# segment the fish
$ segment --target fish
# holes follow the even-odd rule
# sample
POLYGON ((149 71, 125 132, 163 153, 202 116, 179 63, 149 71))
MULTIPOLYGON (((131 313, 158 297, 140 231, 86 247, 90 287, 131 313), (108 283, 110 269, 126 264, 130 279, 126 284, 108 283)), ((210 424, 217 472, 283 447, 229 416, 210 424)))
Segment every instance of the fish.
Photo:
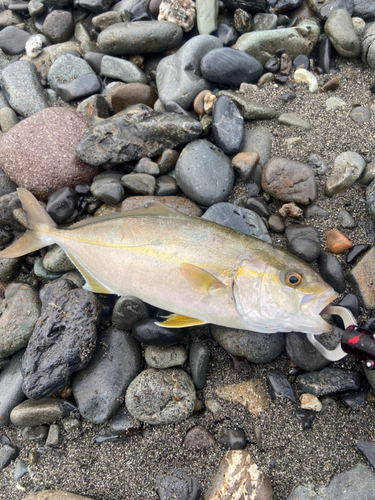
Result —
POLYGON ((18 188, 18 195, 23 205, 26 233, 0 253, 0 257, 15 258, 54 244, 59 245, 85 279, 84 288, 93 292, 136 297, 149 304, 171 313, 156 323, 168 328, 195 326, 208 323, 231 328, 263 333, 288 332, 293 331, 316 334, 331 332, 333 327, 321 316, 321 311, 339 295, 320 276, 317 271, 300 259, 266 242, 210 221, 190 216, 156 202, 150 202, 138 209, 100 217, 92 217, 60 229, 31 192, 24 188, 18 188))

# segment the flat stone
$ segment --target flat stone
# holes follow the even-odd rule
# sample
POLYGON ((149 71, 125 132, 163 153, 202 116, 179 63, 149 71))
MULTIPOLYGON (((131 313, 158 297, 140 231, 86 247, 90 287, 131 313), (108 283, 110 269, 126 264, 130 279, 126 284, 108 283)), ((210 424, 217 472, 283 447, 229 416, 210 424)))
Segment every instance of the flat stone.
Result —
POLYGON ((371 118, 371 112, 369 108, 361 106, 358 106, 354 107, 350 114, 350 116, 354 122, 361 124, 364 123, 369 122, 371 118))
POLYGON ((25 117, 29 117, 35 113, 49 107, 49 101, 46 92, 41 85, 39 75, 33 64, 26 61, 17 61, 4 68, 1 72, 0 80, 2 88, 6 95, 10 105, 16 112, 25 117))
POLYGON ((346 190, 356 182, 362 174, 365 168, 366 163, 363 157, 357 153, 350 151, 342 153, 335 158, 333 168, 327 180, 325 188, 325 192, 328 196, 332 196, 335 194, 346 190))
MULTIPOLYGON (((257 31, 272 30, 276 28, 278 23, 276 14, 271 14, 263 13, 261 12, 254 15, 253 21, 254 25, 254 31, 257 31)), ((247 30, 250 31, 252 30, 247 30)))
POLYGON ((151 157, 161 153, 166 148, 172 148, 179 144, 188 142, 199 136, 202 130, 201 124, 192 118, 168 113, 157 113, 143 104, 132 106, 92 127, 84 134, 76 149, 77 155, 89 164, 98 166, 106 163, 110 164, 118 164, 141 158, 146 156, 151 157), (103 143, 104 136, 108 139, 103 143))
POLYGON ((112 25, 117 23, 121 23, 123 20, 121 14, 121 13, 113 11, 109 11, 100 14, 92 18, 92 23, 96 30, 101 31, 102 31, 112 25))
POLYGON ((334 47, 340 55, 347 58, 351 58, 359 56, 360 52, 360 42, 354 28, 351 16, 346 9, 337 9, 332 12, 325 24, 324 29, 334 47))
POLYGON ((7 444, 3 444, 0 449, 0 471, 7 467, 10 463, 18 457, 19 452, 18 448, 7 444))
POLYGON ((243 94, 228 90, 217 92, 217 96, 225 96, 230 97, 239 108, 244 119, 249 120, 255 120, 272 119, 276 118, 278 114, 276 109, 250 98, 243 94))
POLYGON ((70 415, 71 411, 76 411, 76 407, 70 403, 60 398, 42 398, 41 400, 35 401, 29 399, 18 405, 13 409, 10 415, 11 424, 22 427, 33 427, 54 422, 70 415))
POLYGON ((94 70, 91 67, 84 59, 77 57, 70 53, 59 56, 55 61, 54 61, 49 70, 47 75, 48 83, 53 90, 57 90, 59 85, 60 84, 69 82, 75 79, 88 74, 95 74, 94 70))
POLYGON ((0 32, 0 48, 5 54, 12 55, 16 55, 20 54, 24 52, 26 43, 30 36, 30 34, 26 31, 22 30, 15 26, 10 26, 3 28, 0 32))
POLYGON ((78 184, 88 182, 98 173, 98 169, 81 161, 75 154, 75 148, 89 124, 80 114, 71 109, 63 108, 48 108, 23 121, 16 125, 0 138, 0 154, 2 158, 2 167, 9 177, 19 186, 29 189, 37 198, 45 200, 56 190, 67 186, 74 187, 78 184), (19 163, 23 164, 23 169, 19 169, 19 163))
POLYGON ((357 263, 351 270, 348 275, 349 280, 353 287, 355 292, 360 298, 361 302, 367 310, 375 309, 375 290, 374 286, 375 280, 375 249, 373 246, 357 263))
POLYGON ((279 400, 283 398, 289 399, 290 401, 295 402, 295 393, 287 377, 281 370, 270 369, 267 376, 269 385, 270 395, 273 400, 279 400))
POLYGON ((176 164, 176 181, 181 190, 197 203, 206 206, 210 206, 221 201, 225 201, 228 197, 232 189, 234 181, 234 173, 229 158, 220 150, 215 146, 205 140, 196 140, 189 143, 182 152, 176 164))
POLYGON ((225 446, 233 450, 237 450, 242 449, 246 446, 247 440, 245 432, 241 429, 229 429, 220 435, 219 442, 225 446))
POLYGON ((199 35, 192 38, 183 45, 175 54, 165 57, 159 62, 156 72, 156 80, 159 97, 162 103, 173 101, 178 104, 184 109, 189 109, 192 105, 195 98, 200 92, 207 89, 211 90, 211 84, 201 75, 200 65, 202 57, 207 53, 214 49, 222 47, 222 43, 216 37, 209 35, 199 35))
POLYGON ((35 327, 22 362, 22 372, 24 379, 22 389, 29 398, 34 399, 55 395, 61 392, 68 383, 71 374, 87 366, 93 354, 96 341, 96 330, 100 314, 100 306, 93 293, 81 289, 77 289, 72 282, 65 280, 60 280, 44 287, 41 294, 42 306, 41 315, 35 327), (53 335, 54 342, 50 343, 53 335))
POLYGON ((72 391, 80 413, 84 419, 95 424, 101 424, 107 421, 117 410, 124 400, 125 392, 132 380, 137 376, 141 369, 141 347, 130 333, 113 328, 109 328, 98 336, 98 344, 93 357, 88 366, 74 375, 72 383, 72 391))
POLYGON ((121 206, 121 211, 125 211, 134 209, 142 207, 146 203, 150 201, 157 201, 169 207, 179 211, 187 215, 198 217, 202 216, 202 210, 194 203, 186 198, 183 198, 179 196, 163 196, 159 197, 153 196, 132 196, 124 200, 121 206))
POLYGON ((218 23, 218 18, 219 4, 218 0, 196 0, 195 4, 196 8, 196 22, 199 34, 202 35, 209 35, 217 29, 218 23))
POLYGON ((22 358, 24 354, 24 350, 20 350, 13 356, 8 364, 2 370, 0 374, 0 427, 8 426, 10 423, 10 415, 12 410, 26 399, 26 397, 22 390, 23 377, 21 371, 21 366, 22 358))
POLYGON ((324 368, 318 372, 310 372, 297 376, 296 380, 298 384, 302 389, 305 392, 319 396, 350 390, 358 390, 361 384, 359 376, 357 372, 351 372, 338 368, 324 368))
POLYGON ((226 96, 221 96, 216 99, 214 106, 212 117, 212 132, 215 145, 228 155, 238 153, 241 147, 244 130, 244 120, 237 107, 231 99, 226 96))
POLYGON ((100 177, 100 174, 94 178, 93 182, 90 187, 91 193, 98 199, 104 202, 104 203, 115 204, 121 203, 125 197, 125 191, 120 182, 121 176, 117 177, 100 177))
POLYGON ((235 403, 239 403, 246 407, 251 414, 256 417, 260 415, 266 408, 267 397, 260 380, 252 379, 254 380, 249 380, 235 384, 217 387, 215 392, 218 397, 227 401, 235 403))
POLYGON ((303 129, 308 130, 311 128, 311 124, 294 113, 284 113, 280 115, 279 114, 278 121, 281 123, 285 125, 298 127, 303 129))
POLYGON ((63 101, 67 102, 96 94, 101 92, 102 86, 102 82, 96 74, 87 74, 71 81, 66 83, 60 83, 57 87, 57 94, 63 101))
POLYGON ((151 53, 160 53, 177 47, 181 41, 183 33, 182 29, 176 24, 171 22, 146 21, 123 23, 113 24, 98 35, 98 45, 100 50, 105 54, 118 56, 151 53))
POLYGON ((262 188, 270 195, 282 201, 299 203, 304 205, 308 205, 315 199, 317 194, 316 189, 316 185, 313 170, 307 165, 294 161, 278 157, 272 157, 263 168, 262 177, 262 188))
POLYGON ((184 500, 198 500, 201 496, 201 488, 198 479, 191 475, 184 469, 170 468, 165 474, 159 473, 156 480, 158 496, 160 500, 170 500, 173 498, 184 500))
POLYGON ((330 111, 338 109, 344 109, 348 106, 347 105, 345 101, 341 99, 336 97, 333 97, 326 100, 326 107, 327 111, 330 111))
POLYGON ((123 176, 121 180, 123 186, 127 189, 136 194, 150 195, 154 195, 155 189, 156 181, 154 176, 148 174, 142 173, 131 173, 123 176))
POLYGON ((157 97, 155 90, 150 86, 143 83, 131 83, 118 86, 111 95, 112 107, 115 114, 135 104, 144 104, 149 107, 153 108, 157 97))
POLYGON ((153 368, 162 369, 169 368, 182 365, 186 362, 187 358, 187 354, 185 348, 179 344, 174 346, 159 347, 157 346, 147 346, 145 350, 145 360, 149 367, 153 368))
POLYGON ((183 370, 170 368, 162 370, 157 370, 152 368, 143 371, 132 381, 127 390, 125 400, 126 407, 133 417, 141 421, 153 425, 173 423, 181 421, 188 417, 193 411, 195 404, 196 397, 194 385, 190 377, 183 370))
POLYGON ((138 66, 131 62, 121 58, 105 55, 101 61, 101 74, 107 77, 112 78, 116 80, 120 80, 126 83, 141 83, 145 84, 147 81, 146 75, 138 66))

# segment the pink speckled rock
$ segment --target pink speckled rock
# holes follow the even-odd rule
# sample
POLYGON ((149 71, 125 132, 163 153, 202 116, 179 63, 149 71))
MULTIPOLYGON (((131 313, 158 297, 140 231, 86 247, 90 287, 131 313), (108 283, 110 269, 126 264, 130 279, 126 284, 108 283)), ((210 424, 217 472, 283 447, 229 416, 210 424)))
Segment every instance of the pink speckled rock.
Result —
POLYGON ((0 138, 0 166, 17 185, 29 189, 39 200, 46 200, 56 190, 66 186, 74 188, 78 184, 89 182, 99 173, 100 169, 90 165, 79 159, 75 152, 76 147, 82 136, 90 124, 84 117, 72 109, 66 108, 51 107, 36 113, 13 127, 0 138))

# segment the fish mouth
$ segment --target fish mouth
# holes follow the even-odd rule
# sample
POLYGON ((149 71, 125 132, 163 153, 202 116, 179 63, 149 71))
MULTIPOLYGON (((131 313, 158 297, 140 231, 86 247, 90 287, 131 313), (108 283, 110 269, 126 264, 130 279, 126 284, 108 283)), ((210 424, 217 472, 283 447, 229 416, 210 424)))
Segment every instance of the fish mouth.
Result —
POLYGON ((317 335, 325 333, 329 333, 333 331, 333 326, 325 320, 321 315, 326 313, 323 311, 340 295, 332 289, 332 291, 326 292, 324 295, 317 298, 309 298, 305 297, 301 305, 301 311, 311 318, 314 321, 314 325, 309 333, 314 333, 312 334, 317 335))

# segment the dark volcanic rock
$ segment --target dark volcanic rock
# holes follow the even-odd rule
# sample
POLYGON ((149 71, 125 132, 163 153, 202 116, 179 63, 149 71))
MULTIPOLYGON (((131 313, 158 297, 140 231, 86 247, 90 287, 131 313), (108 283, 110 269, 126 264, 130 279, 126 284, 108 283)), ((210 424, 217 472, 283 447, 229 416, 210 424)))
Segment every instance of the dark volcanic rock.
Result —
POLYGON ((354 372, 350 372, 337 368, 325 368, 317 372, 310 372, 297 376, 297 382, 302 389, 305 392, 319 396, 350 390, 357 390, 360 386, 360 378, 358 373, 354 372))
POLYGON ((225 154, 234 154, 240 151, 244 132, 244 120, 236 104, 227 96, 219 96, 214 104, 212 119, 212 131, 215 145, 221 149, 225 154))
POLYGON ((22 389, 29 399, 39 399, 43 397, 56 395, 67 385, 71 374, 85 367, 92 357, 96 342, 96 330, 100 314, 100 306, 94 294, 82 289, 76 289, 74 284, 68 280, 61 280, 44 287, 41 293, 42 306, 41 315, 35 327, 22 362, 22 372, 24 379, 22 389))
POLYGON ((89 164, 97 166, 107 163, 116 164, 148 156, 149 157, 162 153, 164 149, 172 148, 179 144, 189 142, 199 136, 203 130, 200 123, 192 118, 171 113, 158 113, 145 105, 139 104, 128 108, 112 117, 88 129, 84 134, 76 149, 77 155, 89 164))
POLYGON ((183 469, 172 469, 174 468, 168 470, 166 474, 159 473, 157 477, 157 489, 160 500, 172 500, 173 498, 183 500, 198 500, 201 496, 201 489, 198 480, 194 477, 189 475, 187 471, 183 469))
POLYGON ((311 226, 292 224, 287 227, 285 232, 287 249, 290 252, 309 263, 316 259, 320 255, 321 251, 319 236, 317 229, 311 226))

